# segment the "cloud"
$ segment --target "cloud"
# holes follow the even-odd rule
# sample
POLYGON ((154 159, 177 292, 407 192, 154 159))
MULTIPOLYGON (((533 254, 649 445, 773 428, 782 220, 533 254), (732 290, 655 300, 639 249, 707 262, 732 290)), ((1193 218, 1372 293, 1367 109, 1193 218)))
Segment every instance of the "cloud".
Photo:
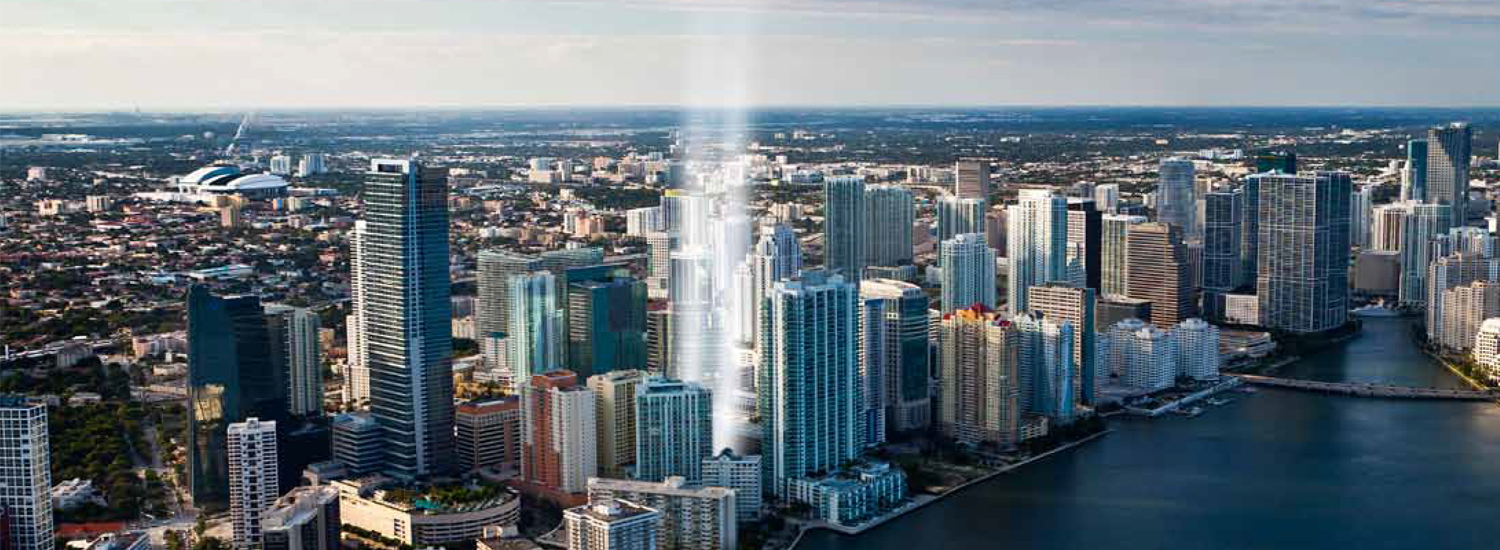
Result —
POLYGON ((0 72, 21 85, 0 87, 0 107, 257 106, 361 107, 406 106, 793 104, 1415 104, 1492 103, 1500 72, 1473 70, 1488 65, 1500 39, 1491 29, 1465 33, 1478 21, 1500 21, 1500 5, 1448 0, 1052 0, 624 0, 453 0, 438 7, 409 0, 319 0, 303 12, 286 0, 242 0, 231 9, 211 0, 110 0, 91 21, 26 10, 52 4, 0 2, 0 72), (186 10, 188 2, 203 3, 203 11, 186 10), (1431 86, 1431 82, 1463 82, 1462 86, 1431 86))
MULTIPOLYGON (((1392 24, 1460 26, 1470 30, 1481 30, 1500 22, 1500 2, 1477 0, 539 0, 546 3, 572 5, 626 5, 649 9, 708 12, 798 13, 842 17, 887 17, 909 19, 953 19, 998 21, 1017 21, 1067 17, 1077 23, 1136 24, 1171 27, 1305 30, 1315 28, 1332 31, 1336 25, 1392 24)), ((497 0, 507 2, 524 2, 537 0, 497 0)))

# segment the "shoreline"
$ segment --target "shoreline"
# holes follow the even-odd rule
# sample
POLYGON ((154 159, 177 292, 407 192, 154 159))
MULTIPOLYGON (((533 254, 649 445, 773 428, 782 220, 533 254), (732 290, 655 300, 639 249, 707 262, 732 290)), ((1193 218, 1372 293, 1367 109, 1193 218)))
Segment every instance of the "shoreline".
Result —
MULTIPOLYGON (((1419 340, 1414 333, 1412 337, 1412 342, 1421 353, 1430 359, 1439 363, 1452 374, 1456 376, 1471 388, 1480 391, 1493 391, 1495 388, 1483 384, 1466 375, 1440 354, 1434 352, 1426 346, 1424 341, 1419 340)), ((1496 403, 1500 403, 1499 399, 1496 403)))
POLYGON ((940 495, 922 495, 930 498, 918 500, 915 496, 912 502, 871 521, 855 527, 834 526, 822 521, 805 523, 786 548, 790 550, 795 550, 808 532, 816 530, 827 530, 846 536, 856 536, 947 498, 971 487, 987 481, 1058 453, 1072 449, 1111 433, 1111 429, 1104 430, 1064 444, 1040 454, 985 474, 956 486, 940 495))
POLYGON ((1493 388, 1482 384, 1465 374, 1448 361, 1440 356, 1430 353, 1424 349, 1422 352, 1435 361, 1443 365, 1448 371, 1462 380, 1472 388, 1481 391, 1489 391, 1493 388))

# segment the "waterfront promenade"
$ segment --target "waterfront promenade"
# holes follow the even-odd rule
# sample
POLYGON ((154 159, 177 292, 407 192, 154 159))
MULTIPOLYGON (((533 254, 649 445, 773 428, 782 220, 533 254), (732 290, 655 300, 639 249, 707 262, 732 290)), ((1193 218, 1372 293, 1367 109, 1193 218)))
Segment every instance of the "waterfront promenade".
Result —
POLYGON ((1415 399, 1437 399, 1475 401, 1488 401, 1500 398, 1494 391, 1407 387, 1367 383, 1332 382, 1284 378, 1242 374, 1237 377, 1251 384, 1364 397, 1415 399))

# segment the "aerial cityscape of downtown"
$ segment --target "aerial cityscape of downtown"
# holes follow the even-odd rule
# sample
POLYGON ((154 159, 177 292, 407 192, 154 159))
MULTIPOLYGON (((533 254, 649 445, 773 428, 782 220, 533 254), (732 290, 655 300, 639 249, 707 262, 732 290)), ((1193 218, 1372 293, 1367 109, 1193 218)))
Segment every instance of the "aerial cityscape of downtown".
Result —
POLYGON ((0 550, 721 550, 1478 548, 1492 545, 1500 507, 1500 99, 1500 5, 1472 0, 449 0, 0 0, 0 550))

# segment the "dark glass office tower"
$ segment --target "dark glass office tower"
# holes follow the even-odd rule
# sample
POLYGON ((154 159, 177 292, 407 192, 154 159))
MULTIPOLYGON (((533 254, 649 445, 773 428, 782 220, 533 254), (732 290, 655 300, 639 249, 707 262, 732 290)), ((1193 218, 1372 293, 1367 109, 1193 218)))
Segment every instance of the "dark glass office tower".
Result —
POLYGON ((371 415, 382 428, 385 449, 385 472, 401 479, 419 478, 451 471, 455 452, 448 242, 447 178, 444 170, 426 167, 416 160, 374 159, 364 189, 365 223, 363 267, 366 341, 370 376, 371 415))
POLYGON ((1453 226, 1462 226, 1467 217, 1467 208, 1472 138, 1472 129, 1466 123, 1454 123, 1430 129, 1428 135, 1427 159, 1425 167, 1426 203, 1452 205, 1453 226))
MULTIPOLYGON (((567 315, 568 349, 567 358, 569 369, 583 377, 617 370, 646 368, 646 320, 647 290, 644 282, 627 276, 612 276, 601 279, 588 279, 570 283, 568 289, 567 315)), ((581 270, 568 270, 570 279, 581 270)))
POLYGON ((194 504, 201 509, 218 510, 227 506, 229 494, 226 429, 229 424, 251 417, 281 421, 287 417, 289 387, 279 361, 272 358, 274 351, 259 298, 254 296, 219 297, 211 294, 205 286, 193 285, 187 295, 189 355, 188 390, 189 427, 188 432, 189 476, 194 504))
POLYGON ((1406 171, 1400 198, 1404 201, 1410 201, 1425 202, 1427 198, 1427 174, 1428 142, 1424 140, 1409 140, 1407 148, 1408 155, 1406 171))

